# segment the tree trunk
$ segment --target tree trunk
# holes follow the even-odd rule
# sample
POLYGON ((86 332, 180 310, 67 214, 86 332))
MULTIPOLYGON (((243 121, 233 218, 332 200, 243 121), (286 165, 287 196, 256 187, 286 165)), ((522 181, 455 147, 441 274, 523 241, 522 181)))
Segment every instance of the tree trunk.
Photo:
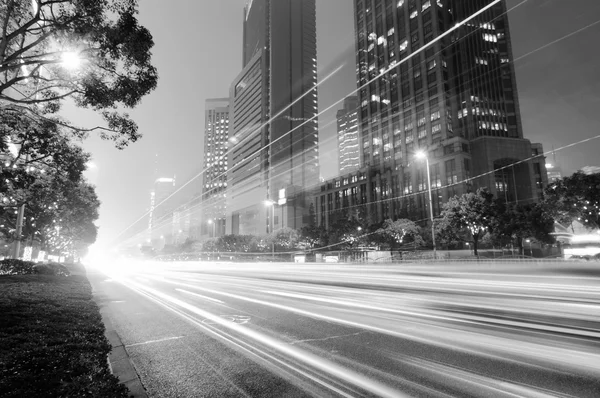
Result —
POLYGON ((519 252, 520 255, 524 255, 524 250, 523 239, 521 238, 519 238, 517 239, 519 252))
POLYGON ((478 243, 479 239, 478 235, 474 235, 473 238, 474 255, 477 256, 478 256, 478 243))

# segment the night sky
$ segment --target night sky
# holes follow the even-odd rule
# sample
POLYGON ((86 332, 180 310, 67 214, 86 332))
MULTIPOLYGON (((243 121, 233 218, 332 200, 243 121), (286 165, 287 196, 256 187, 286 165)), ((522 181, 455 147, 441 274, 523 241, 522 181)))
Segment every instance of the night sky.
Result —
MULTIPOLYGON (((176 176, 180 186, 201 171, 203 146, 204 104, 205 98, 228 97, 230 81, 242 70, 242 23, 244 0, 194 1, 172 0, 168 2, 157 0, 142 0, 140 4, 139 22, 149 29, 154 38, 153 61, 159 72, 159 87, 130 113, 137 122, 144 137, 123 151, 117 151, 111 144, 90 136, 83 146, 92 153, 95 166, 86 173, 89 179, 96 187, 101 201, 99 245, 108 244, 121 232, 143 216, 149 207, 149 195, 157 167, 160 176, 176 176)), ((600 0, 508 0, 509 16, 525 139, 542 143, 546 152, 600 134, 600 53, 597 49, 600 41, 600 0), (567 35, 581 29, 579 33, 560 40, 567 35)), ((319 88, 319 108, 324 110, 356 89, 352 0, 317 0, 318 66, 320 80, 338 68, 340 70, 319 88)), ((326 179, 337 173, 337 147, 335 133, 335 111, 342 106, 337 105, 319 117, 320 133, 321 173, 326 179)), ((566 175, 582 167, 599 164, 600 140, 594 140, 555 152, 557 160, 566 175)), ((100 123, 93 114, 66 106, 64 115, 86 127, 100 123)), ((175 199, 181 204, 200 188, 200 177, 175 199)), ((141 230, 148 221, 144 217, 134 229, 141 230)), ((548 162, 555 162, 550 154, 548 162)))

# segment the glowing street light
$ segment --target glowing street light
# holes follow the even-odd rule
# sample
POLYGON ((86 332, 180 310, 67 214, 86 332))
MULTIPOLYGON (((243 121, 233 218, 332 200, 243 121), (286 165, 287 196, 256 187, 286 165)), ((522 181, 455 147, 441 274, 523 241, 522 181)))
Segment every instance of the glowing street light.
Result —
POLYGON ((418 159, 425 159, 426 163, 426 169, 428 186, 429 202, 430 214, 431 228, 433 248, 433 254, 435 260, 437 258, 436 253, 435 231, 434 222, 433 207, 432 200, 432 196, 430 176, 430 170, 429 163, 427 155, 424 151, 420 151, 415 154, 418 159))
POLYGON ((71 51, 67 51, 62 53, 61 58, 61 64, 65 69, 72 70, 79 68, 82 62, 82 58, 80 57, 79 53, 71 51))
POLYGON ((214 238, 216 235, 215 230, 216 224, 213 219, 209 219, 208 222, 208 224, 213 226, 212 230, 213 232, 212 237, 214 238))
MULTIPOLYGON (((275 202, 271 200, 265 200, 264 203, 266 207, 270 207, 271 209, 270 232, 271 233, 275 232, 274 231, 274 218, 275 202)), ((274 240, 272 240, 272 257, 274 257, 274 240)))

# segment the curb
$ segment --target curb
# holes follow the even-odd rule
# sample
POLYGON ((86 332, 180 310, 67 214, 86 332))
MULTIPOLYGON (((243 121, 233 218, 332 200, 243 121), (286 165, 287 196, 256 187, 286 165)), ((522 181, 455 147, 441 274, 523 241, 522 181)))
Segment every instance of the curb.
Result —
MULTIPOLYGON (((98 308, 105 328, 105 336, 112 348, 107 357, 108 366, 111 373, 119 379, 120 383, 124 385, 128 388, 129 392, 128 396, 132 398, 148 398, 147 392, 144 388, 126 349, 107 314, 107 310, 101 306, 97 299, 96 292, 93 291, 92 297, 98 308)), ((89 281, 89 275, 86 276, 89 281)))
POLYGON ((112 349, 108 356, 108 362, 111 372, 119 379, 120 383, 125 385, 129 390, 129 396, 135 398, 149 398, 125 348, 119 336, 105 316, 102 316, 106 328, 105 335, 112 347, 112 349))

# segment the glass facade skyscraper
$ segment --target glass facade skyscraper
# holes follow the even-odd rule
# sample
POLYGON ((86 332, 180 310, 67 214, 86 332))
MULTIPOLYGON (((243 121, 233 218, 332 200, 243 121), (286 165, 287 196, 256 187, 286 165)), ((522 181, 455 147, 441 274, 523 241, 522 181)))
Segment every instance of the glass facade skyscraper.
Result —
POLYGON ((359 106, 359 126, 361 165, 375 170, 380 175, 381 185, 370 187, 373 200, 384 197, 390 198, 371 210, 378 213, 375 218, 396 217, 427 218, 427 177, 424 164, 413 157, 417 151, 425 151, 429 159, 435 214, 439 213, 441 204, 451 196, 484 186, 510 201, 531 201, 537 198, 531 161, 506 167, 531 156, 531 143, 523 138, 505 1, 499 2, 449 34, 443 34, 493 2, 488 0, 355 0, 356 53, 359 106))
POLYGON ((339 154, 339 174, 343 175, 356 170, 360 167, 360 162, 358 138, 358 99, 355 95, 345 98, 343 109, 338 110, 336 115, 337 121, 337 127, 339 154))
MULTIPOLYGON (((217 98, 205 100, 205 119, 203 176, 202 201, 202 220, 215 222, 214 230, 217 236, 224 234, 225 216, 225 199, 227 184, 228 154, 227 155, 229 127, 229 98, 217 98)), ((212 233, 213 227, 202 226, 203 233, 212 233)))
POLYGON ((243 69, 231 86, 230 93, 232 123, 230 129, 231 156, 229 160, 227 201, 228 205, 227 228, 228 233, 265 233, 272 222, 275 228, 283 227, 300 228, 309 222, 310 195, 306 192, 319 183, 317 102, 316 27, 315 0, 254 0, 248 2, 244 10, 243 69), (264 204, 265 199, 277 202, 274 221, 269 218, 272 213, 264 204))

